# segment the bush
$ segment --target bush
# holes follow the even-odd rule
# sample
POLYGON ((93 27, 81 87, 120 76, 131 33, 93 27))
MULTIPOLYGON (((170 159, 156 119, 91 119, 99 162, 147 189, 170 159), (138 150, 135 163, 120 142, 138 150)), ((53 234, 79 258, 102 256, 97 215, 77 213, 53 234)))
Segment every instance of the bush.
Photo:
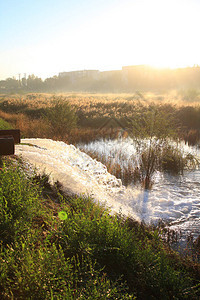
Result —
POLYGON ((0 130, 12 129, 12 126, 6 121, 1 118, 0 119, 0 130))
POLYGON ((50 130, 53 136, 57 137, 62 138, 66 137, 70 132, 72 128, 76 127, 77 122, 77 118, 75 112, 71 107, 69 103, 65 101, 61 98, 58 98, 54 97, 52 103, 52 107, 48 108, 46 111, 45 117, 50 126, 50 130))

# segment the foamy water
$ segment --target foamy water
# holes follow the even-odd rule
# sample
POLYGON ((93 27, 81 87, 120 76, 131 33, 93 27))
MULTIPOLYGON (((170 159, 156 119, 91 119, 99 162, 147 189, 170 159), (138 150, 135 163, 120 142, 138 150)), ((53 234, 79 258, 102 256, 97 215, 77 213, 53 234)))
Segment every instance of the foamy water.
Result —
MULTIPOLYGON (((63 185, 64 189, 77 194, 82 194, 93 197, 95 201, 105 204, 114 212, 119 212, 127 216, 131 216, 137 220, 148 222, 156 222, 161 219, 169 221, 173 228, 178 228, 185 232, 193 232, 200 235, 200 169, 194 171, 185 173, 184 176, 173 176, 167 175, 157 172, 154 177, 154 184, 151 191, 145 191, 135 186, 124 187, 119 179, 108 173, 106 167, 72 145, 67 145, 63 142, 58 142, 47 139, 24 139, 20 145, 16 145, 16 155, 22 155, 23 159, 38 168, 40 173, 44 172, 50 175, 52 181, 59 180, 63 185)), ((95 147, 102 155, 110 151, 110 155, 117 156, 117 153, 125 159, 131 159, 131 155, 135 155, 133 144, 129 139, 120 143, 117 141, 102 141, 88 145, 92 151, 95 147)), ((186 152, 192 150, 195 155, 199 156, 199 150, 192 149, 185 147, 186 152)))
MULTIPOLYGON (((47 173, 52 181, 53 182, 57 180, 61 182, 65 190, 68 190, 69 192, 87 196, 91 196, 95 200, 107 205, 109 207, 115 212, 119 212, 123 205, 123 213, 127 215, 134 215, 133 209, 121 201, 118 196, 124 193, 126 189, 122 185, 121 180, 107 172, 107 168, 101 163, 95 160, 72 145, 68 145, 63 142, 58 142, 47 139, 23 139, 20 145, 16 145, 16 149, 15 153, 22 156, 23 159, 37 168, 40 173, 47 173)), ((134 218, 138 218, 136 214, 134 218)))

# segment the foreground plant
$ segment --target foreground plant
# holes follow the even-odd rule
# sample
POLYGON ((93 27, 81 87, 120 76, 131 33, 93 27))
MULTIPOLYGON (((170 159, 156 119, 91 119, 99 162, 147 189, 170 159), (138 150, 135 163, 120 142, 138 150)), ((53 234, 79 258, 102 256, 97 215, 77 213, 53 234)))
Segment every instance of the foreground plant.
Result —
POLYGON ((117 215, 111 216, 108 210, 93 202, 91 198, 70 197, 58 190, 58 185, 53 187, 49 185, 48 190, 41 191, 41 185, 47 189, 47 179, 43 177, 40 185, 39 177, 30 178, 16 163, 10 165, 4 164, 1 175, 1 193, 0 197, 1 209, 1 229, 6 228, 1 233, 0 262, 0 299, 7 299, 116 299, 196 299, 200 295, 198 266, 194 271, 189 262, 183 262, 178 255, 165 248, 160 239, 157 231, 152 231, 147 227, 129 219, 125 219, 117 215), (12 239, 6 238, 11 233, 12 239), (13 229, 9 224, 14 224, 13 229))
POLYGON ((33 183, 27 179, 23 170, 22 165, 21 166, 17 163, 8 162, 5 164, 4 162, 0 172, 0 238, 3 244, 9 244, 15 241, 15 239, 26 233, 32 225, 34 225, 35 220, 43 216, 43 211, 40 200, 40 189, 38 185, 33 185, 33 183))

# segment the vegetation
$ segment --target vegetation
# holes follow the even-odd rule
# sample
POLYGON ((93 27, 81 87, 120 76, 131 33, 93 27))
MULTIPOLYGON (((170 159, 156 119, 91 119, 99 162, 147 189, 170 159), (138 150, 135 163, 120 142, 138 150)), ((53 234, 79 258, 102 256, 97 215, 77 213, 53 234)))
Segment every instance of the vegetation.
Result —
POLYGON ((77 118, 74 111, 71 107, 68 102, 62 100, 62 98, 56 99, 55 96, 52 102, 53 102, 53 106, 52 106, 46 110, 46 115, 45 115, 47 122, 48 123, 50 127, 50 131, 52 136, 60 137, 62 139, 66 137, 70 132, 72 128, 76 127, 77 118))
POLYGON ((23 78, 9 78, 0 81, 0 92, 7 94, 13 93, 48 92, 52 93, 59 92, 69 92, 73 91, 78 92, 85 92, 116 93, 120 93, 124 92, 128 93, 138 91, 161 91, 178 89, 186 101, 200 101, 200 67, 196 66, 192 67, 175 69, 158 69, 152 67, 143 65, 145 66, 135 66, 125 67, 124 69, 115 71, 101 72, 96 71, 95 75, 86 70, 71 73, 69 72, 64 72, 60 75, 51 77, 44 80, 32 74, 27 77, 25 73, 23 78))
POLYGON ((120 134, 131 134, 133 125, 129 120, 133 120, 139 111, 141 115, 153 110, 156 111, 162 110, 163 114, 172 117, 176 122, 176 134, 190 144, 197 144, 200 139, 200 106, 196 103, 186 102, 180 94, 176 93, 157 94, 136 92, 132 94, 109 95, 70 94, 53 96, 50 94, 28 94, 24 96, 14 95, 16 96, 8 96, 4 95, 0 96, 0 117, 11 124, 15 128, 20 128, 23 137, 43 137, 59 139, 75 144, 82 142, 86 143, 99 138, 115 138, 120 134), (60 103, 60 113, 59 111, 50 117, 50 110, 53 114, 53 110, 56 101, 60 103), (65 116, 73 122, 68 122, 66 126, 62 126, 65 116), (52 132, 54 126, 53 119, 56 120, 56 126, 59 130, 52 132), (66 137, 64 131, 61 138, 60 131, 66 129, 66 137), (72 112, 72 119, 70 119, 68 112, 72 112), (67 108, 61 109, 62 104, 67 108), (69 136, 69 128, 71 133, 69 136))
POLYGON ((53 186, 49 185, 47 176, 37 176, 26 172, 22 163, 15 161, 5 161, 0 172, 0 207, 1 220, 0 281, 0 299, 7 299, 197 299, 200 295, 199 281, 200 271, 199 266, 188 260, 182 258, 163 245, 156 231, 152 231, 143 225, 137 223, 132 220, 123 218, 119 215, 111 216, 105 208, 95 203, 90 198, 71 197, 62 193, 58 183, 53 186))
POLYGON ((155 108, 153 105, 153 107, 149 107, 149 109, 145 111, 142 108, 142 113, 140 110, 135 113, 134 118, 131 122, 133 133, 132 131, 133 137, 136 143, 136 150, 139 157, 139 162, 138 171, 141 175, 143 183, 145 189, 149 188, 151 184, 151 179, 154 172, 158 169, 162 151, 164 147, 172 137, 174 133, 173 129, 173 125, 174 121, 169 113, 162 110, 159 106, 155 108))
POLYGON ((132 129, 132 135, 136 145, 136 151, 139 158, 139 162, 137 166, 139 177, 143 184, 145 189, 148 189, 152 184, 152 177, 155 171, 157 170, 170 172, 174 174, 183 174, 183 172, 188 166, 196 168, 198 164, 198 162, 192 154, 184 156, 184 155, 178 145, 178 134, 177 128, 179 124, 177 124, 173 113, 162 109, 164 108, 158 105, 156 106, 149 106, 149 109, 145 111, 143 109, 136 112, 132 121, 131 119, 132 129), (172 143, 174 140, 174 146, 172 143))
MULTIPOLYGON (((124 186, 138 184, 146 189, 150 189, 153 184, 153 176, 156 171, 171 173, 173 175, 183 175, 185 170, 195 170, 200 164, 199 160, 193 154, 185 154, 178 144, 173 144, 170 140, 156 141, 155 137, 149 144, 149 140, 138 140, 135 146, 137 155, 132 156, 126 155, 126 153, 119 149, 108 152, 103 154, 98 151, 98 143, 94 148, 89 150, 80 144, 80 150, 86 152, 91 157, 103 163, 107 168, 108 172, 121 179, 124 186)), ((106 141, 110 144, 110 139, 106 141)))
MULTIPOLYGON (((140 181, 146 189, 152 185, 152 176, 156 170, 168 171, 178 174, 182 172, 188 164, 195 166, 195 159, 191 156, 184 157, 181 153, 180 149, 169 144, 169 138, 176 138, 184 140, 191 145, 199 144, 200 140, 200 107, 196 104, 189 102, 185 102, 186 94, 182 93, 172 93, 159 95, 151 93, 146 93, 136 92, 131 95, 105 95, 69 94, 64 96, 60 95, 36 94, 28 94, 25 96, 2 96, 0 103, 0 118, 7 122, 12 126, 21 130, 22 137, 34 137, 59 139, 69 143, 77 144, 81 142, 86 143, 102 138, 116 138, 119 136, 131 136, 136 141, 139 160, 135 161, 129 163, 128 167, 123 167, 104 157, 100 157, 97 153, 89 153, 94 157, 107 165, 109 171, 117 177, 122 179, 123 183, 126 185, 132 182, 140 181)), ((194 100, 195 91, 189 89, 187 93, 194 100)))
POLYGON ((12 126, 6 121, 1 118, 0 119, 0 130, 12 129, 12 126))

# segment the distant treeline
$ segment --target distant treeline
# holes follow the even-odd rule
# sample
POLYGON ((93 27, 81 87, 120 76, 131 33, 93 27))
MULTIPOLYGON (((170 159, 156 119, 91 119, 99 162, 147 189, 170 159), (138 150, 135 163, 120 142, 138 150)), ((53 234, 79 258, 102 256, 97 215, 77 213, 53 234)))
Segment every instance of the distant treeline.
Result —
POLYGON ((69 92, 73 91, 80 92, 117 92, 133 92, 138 90, 147 91, 178 89, 200 89, 200 67, 198 66, 175 69, 157 69, 146 66, 132 66, 128 67, 123 67, 122 70, 117 71, 99 72, 99 76, 94 77, 86 75, 82 70, 84 76, 75 76, 72 81, 70 74, 73 72, 66 72, 64 76, 54 76, 43 80, 34 75, 29 75, 26 79, 26 77, 18 79, 14 78, 9 78, 0 81, 0 93, 33 92, 69 92))

